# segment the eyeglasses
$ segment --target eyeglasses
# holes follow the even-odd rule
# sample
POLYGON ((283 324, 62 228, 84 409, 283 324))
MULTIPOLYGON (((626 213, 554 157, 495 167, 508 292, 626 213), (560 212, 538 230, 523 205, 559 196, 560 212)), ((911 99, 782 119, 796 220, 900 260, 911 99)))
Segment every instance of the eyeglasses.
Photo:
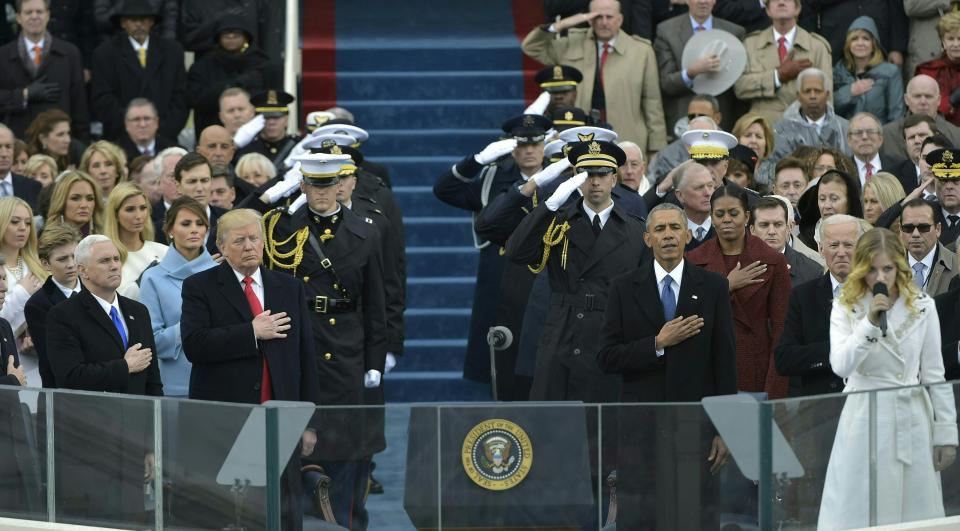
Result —
POLYGON ((880 135, 880 131, 876 129, 859 129, 857 130, 850 130, 848 134, 852 137, 866 136, 871 137, 880 135))
POLYGON ((920 233, 926 233, 930 232, 934 225, 926 223, 920 224, 905 224, 901 225, 901 232, 908 234, 912 234, 915 230, 919 230, 920 233))

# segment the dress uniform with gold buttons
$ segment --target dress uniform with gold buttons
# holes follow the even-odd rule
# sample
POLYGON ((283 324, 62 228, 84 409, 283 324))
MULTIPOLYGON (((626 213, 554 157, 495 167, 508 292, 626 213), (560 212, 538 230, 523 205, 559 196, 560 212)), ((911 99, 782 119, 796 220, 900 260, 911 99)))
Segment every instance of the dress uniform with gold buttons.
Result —
POLYGON ((346 155, 311 154, 298 157, 308 202, 291 214, 284 209, 275 209, 264 216, 267 234, 265 264, 271 268, 288 272, 303 280, 313 324, 320 383, 321 423, 327 428, 320 430, 315 452, 303 461, 323 466, 327 474, 341 485, 350 485, 346 492, 330 495, 338 521, 363 518, 363 494, 369 474, 369 462, 366 458, 382 448, 370 448, 365 433, 369 428, 366 417, 351 409, 331 410, 331 406, 365 405, 365 386, 377 387, 384 368, 386 353, 385 297, 380 237, 372 221, 344 207, 335 200, 311 204, 309 187, 329 187, 338 184, 340 173, 346 166, 353 170, 352 160, 346 155))
MULTIPOLYGON (((243 148, 239 150, 236 156, 236 160, 249 153, 259 153, 270 159, 282 175, 284 168, 284 161, 300 139, 292 135, 286 134, 278 139, 271 140, 264 137, 263 131, 252 141, 243 148)), ((256 113, 261 114, 266 118, 277 117, 287 117, 289 113, 289 106, 295 99, 291 94, 277 90, 268 90, 251 96, 251 103, 255 108, 256 113)))

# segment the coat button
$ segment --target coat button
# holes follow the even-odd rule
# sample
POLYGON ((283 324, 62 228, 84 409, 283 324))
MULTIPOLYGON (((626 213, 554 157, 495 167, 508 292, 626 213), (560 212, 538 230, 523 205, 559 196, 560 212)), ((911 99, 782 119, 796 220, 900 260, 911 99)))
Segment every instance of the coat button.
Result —
POLYGON ((304 275, 303 280, 305 283, 309 282, 310 278, 309 276, 305 276, 304 275))
POLYGON ((897 379, 902 379, 903 377, 902 373, 899 373, 896 375, 897 379))
POLYGON ((333 356, 332 355, 330 352, 326 352, 323 356, 324 360, 328 360, 327 361, 331 360, 333 356))
POLYGON ((259 383, 255 383, 254 388, 254 390, 260 390, 261 386, 262 385, 258 382, 259 383))
POLYGON ((573 351, 574 356, 575 355, 579 355, 581 354, 581 350, 579 348, 575 348, 573 351))
POLYGON ((580 313, 578 313, 577 316, 578 319, 583 319, 584 315, 582 312, 580 313))
POLYGON ((336 323, 336 319, 334 318, 330 318, 329 320, 329 324, 331 325, 335 325, 336 323))

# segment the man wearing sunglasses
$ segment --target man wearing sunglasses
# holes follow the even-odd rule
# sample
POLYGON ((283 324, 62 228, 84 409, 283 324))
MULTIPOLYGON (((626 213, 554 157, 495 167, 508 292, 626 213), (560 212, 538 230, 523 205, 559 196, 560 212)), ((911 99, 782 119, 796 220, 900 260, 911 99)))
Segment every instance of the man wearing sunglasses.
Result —
POLYGON ((941 225, 935 218, 934 206, 922 199, 916 198, 905 204, 900 219, 901 239, 908 252, 908 264, 913 271, 914 283, 922 290, 931 296, 937 296, 947 291, 951 282, 958 274, 957 255, 940 243, 941 225))

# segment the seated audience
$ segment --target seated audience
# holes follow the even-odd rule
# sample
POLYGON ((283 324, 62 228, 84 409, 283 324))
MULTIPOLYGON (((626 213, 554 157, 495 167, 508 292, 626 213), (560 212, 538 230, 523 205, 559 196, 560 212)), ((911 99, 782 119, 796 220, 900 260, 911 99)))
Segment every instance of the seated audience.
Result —
POLYGON ((103 199, 107 198, 118 183, 126 180, 127 168, 127 159, 123 151, 115 144, 105 141, 97 141, 89 146, 81 159, 79 169, 94 178, 100 189, 103 199))

